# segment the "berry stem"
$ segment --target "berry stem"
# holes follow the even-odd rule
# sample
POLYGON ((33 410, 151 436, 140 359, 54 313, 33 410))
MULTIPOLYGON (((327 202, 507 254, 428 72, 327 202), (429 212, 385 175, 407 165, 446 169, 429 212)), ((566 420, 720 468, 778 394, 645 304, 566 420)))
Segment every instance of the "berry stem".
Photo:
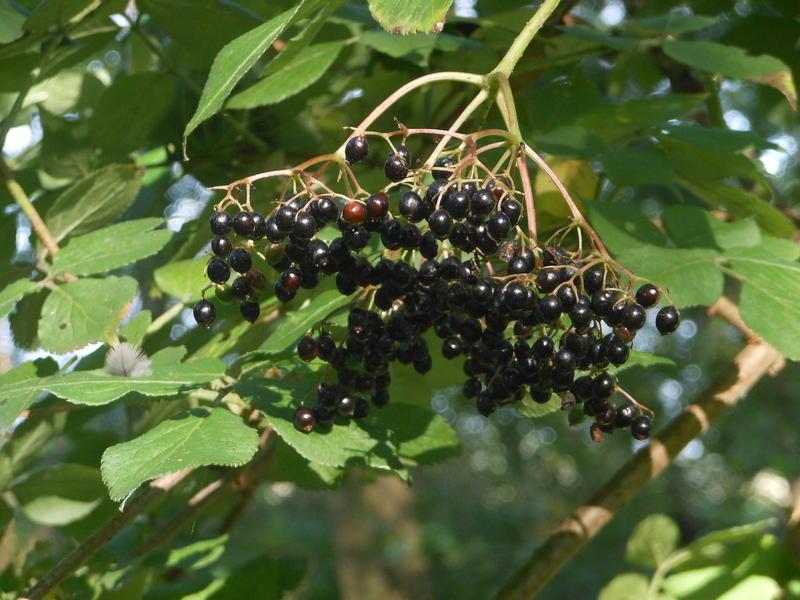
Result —
POLYGON ((533 194, 528 170, 525 157, 521 155, 517 159, 517 164, 523 188, 526 211, 526 218, 528 226, 528 232, 530 240, 536 245, 537 239, 537 227, 535 206, 533 194))
MULTIPOLYGON (((449 132, 454 132, 458 130, 474 112, 478 108, 488 99, 489 95, 487 89, 482 89, 465 108, 453 122, 449 128, 449 132)), ((425 163, 424 168, 430 168, 439 156, 446 145, 453 136, 449 133, 439 142, 425 163)))

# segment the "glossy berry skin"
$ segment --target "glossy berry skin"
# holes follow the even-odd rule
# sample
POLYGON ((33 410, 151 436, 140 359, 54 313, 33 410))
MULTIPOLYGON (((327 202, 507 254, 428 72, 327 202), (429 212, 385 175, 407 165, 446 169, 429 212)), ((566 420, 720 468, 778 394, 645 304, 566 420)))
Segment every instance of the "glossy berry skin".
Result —
POLYGON ((239 236, 248 237, 252 235, 255 229, 255 223, 252 214, 245 211, 240 211, 233 219, 233 229, 239 236))
POLYGON ((219 236, 224 236, 229 232, 232 226, 232 221, 229 215, 223 211, 217 211, 211 216, 209 224, 212 233, 219 236))
POLYGON ((244 274, 247 280, 251 287, 255 290, 262 290, 266 288, 267 281, 265 275, 261 272, 255 269, 250 269, 244 274))
POLYGON ((471 200, 471 214, 486 216, 491 212, 495 205, 496 200, 493 193, 490 190, 482 189, 474 193, 471 200))
POLYGON ((193 315, 195 320, 198 324, 207 328, 214 322, 216 315, 216 311, 214 305, 210 302, 204 299, 196 304, 193 309, 193 315))
POLYGON ((661 335, 667 335, 676 331, 680 322, 680 314, 676 307, 672 306, 667 306, 660 309, 656 317, 656 327, 661 335))
POLYGON ((635 331, 641 328, 645 323, 646 319, 646 314, 644 309, 639 303, 632 303, 624 306, 621 316, 621 321, 624 326, 631 330, 635 331))
POLYGON ((312 213, 315 219, 322 224, 332 222, 336 220, 338 216, 338 208, 334 200, 328 197, 320 197, 314 206, 312 213))
POLYGON ((206 273, 209 279, 214 283, 219 284, 223 284, 227 282, 230 276, 230 269, 227 263, 220 258, 214 257, 209 260, 206 270, 206 273))
POLYGON ((507 269, 507 275, 530 273, 533 270, 533 266, 527 258, 522 256, 517 255, 512 257, 508 262, 507 269))
POLYGON ((594 395, 598 398, 608 398, 612 394, 616 387, 616 382, 614 376, 608 373, 601 373, 595 377, 593 381, 593 389, 594 395))
POLYGON ((363 203, 356 201, 349 201, 344 207, 342 211, 342 217, 347 224, 354 225, 362 223, 367 215, 366 207, 363 203))
POLYGON ((431 230, 437 238, 442 239, 446 238, 449 234, 452 227, 453 221, 450 215, 444 210, 440 209, 433 212, 428 218, 428 224, 431 230))
POLYGON ((368 244, 370 235, 368 230, 364 226, 359 225, 355 226, 351 226, 346 229, 343 236, 347 246, 350 249, 356 251, 363 249, 368 244))
POLYGON ((649 438, 652 427, 652 420, 646 416, 642 415, 633 419, 630 425, 631 435, 637 440, 641 441, 649 438))
POLYGON ((657 304, 660 298, 660 291, 656 286, 650 283, 646 283, 639 287, 639 288, 636 292, 636 300, 643 308, 652 308, 657 304))
POLYGON ((604 349, 604 353, 609 362, 617 366, 624 364, 628 360, 629 354, 629 348, 620 340, 614 340, 604 349))
POLYGON ((415 192, 409 191, 404 193, 399 202, 399 211, 401 215, 411 223, 418 223, 425 217, 425 211, 422 198, 415 192))
POLYGON ((294 221, 297 211, 290 205, 286 204, 281 206, 276 210, 274 218, 277 226, 281 232, 288 233, 292 231, 294 221))
POLYGON ((297 345, 298 356, 304 361, 308 362, 316 358, 319 354, 319 346, 316 340, 309 336, 304 336, 297 345))
POLYGON ((588 294, 593 294, 602 289, 605 283, 605 269, 603 265, 595 265, 583 273, 582 279, 583 281, 584 291, 588 294))
POLYGON ((260 313, 260 307, 258 303, 251 301, 244 301, 240 302, 240 312, 244 319, 251 323, 255 322, 258 318, 260 313))
POLYGON ((292 233, 297 239, 305 241, 309 240, 316 234, 316 222, 313 216, 308 211, 302 211, 296 214, 292 229, 292 233))
POLYGON ((313 410, 305 406, 301 406, 296 411, 293 420, 294 427, 299 431, 306 434, 310 433, 314 430, 316 423, 316 417, 313 410))
POLYGON ((357 135, 348 140, 345 147, 345 156, 347 161, 352 164, 359 162, 365 159, 369 152, 369 146, 366 137, 362 135, 357 135))
POLYGON ((384 165, 384 171, 386 178, 393 182, 398 182, 404 180, 408 174, 408 163, 399 154, 392 154, 387 159, 384 165))
POLYGON ((339 413, 344 416, 353 416, 355 412, 356 408, 356 400, 352 397, 348 395, 344 395, 337 401, 336 408, 339 413))
POLYGON ((389 209, 389 200, 387 196, 384 192, 380 191, 370 196, 365 203, 366 213, 369 218, 374 219, 378 219, 387 213, 389 209))
POLYGON ((546 359, 554 355, 555 349, 555 345, 552 339, 547 336, 542 336, 535 341, 532 347, 533 355, 540 359, 546 359))
POLYGON ((266 226, 266 221, 262 214, 255 212, 251 213, 253 224, 253 229, 252 233, 248 236, 250 239, 257 240, 261 239, 266 236, 267 231, 266 226))
POLYGON ((512 226, 511 221, 505 213, 501 212, 496 212, 489 218, 487 227, 489 233, 494 240, 499 241, 504 240, 508 235, 512 226))
POLYGON ((438 253, 438 243, 436 235, 431 230, 422 235, 419 244, 420 252, 425 259, 434 260, 438 253))
POLYGON ((252 267, 252 259, 248 251, 242 248, 237 248, 231 252, 228 261, 233 270, 239 273, 246 273, 252 267))
POLYGON ((542 319, 546 322, 555 322, 560 316, 562 312, 562 307, 560 299, 556 296, 545 296, 538 301, 538 309, 542 319))
POLYGON ((296 292, 302 284, 303 275, 301 271, 295 267, 290 267, 290 268, 280 273, 279 282, 283 288, 290 292, 296 292))
POLYGON ((537 274, 536 281, 537 288, 544 293, 550 293, 554 291, 560 282, 560 278, 558 272, 553 269, 543 269, 537 274))
POLYGON ((615 423, 615 428, 624 428, 630 426, 633 420, 639 415, 639 411, 637 407, 631 403, 625 403, 617 408, 616 412, 615 423))
POLYGON ((575 357, 568 349, 561 349, 556 352, 553 358, 554 367, 558 371, 564 372, 569 371, 574 371, 575 367, 575 357))
POLYGON ((588 304, 578 302, 569 312, 570 321, 575 328, 580 329, 587 327, 591 324, 593 316, 592 310, 588 304))
POLYGON ((448 180, 452 173, 452 167, 455 163, 454 160, 448 157, 438 158, 434 163, 434 167, 432 170, 432 175, 435 180, 440 181, 448 180))
POLYGON ((248 299, 252 295, 253 291, 246 277, 242 276, 235 278, 231 285, 231 290, 234 296, 235 297, 241 300, 248 299))
POLYGON ((508 197, 501 201, 500 206, 501 211, 508 216, 512 226, 516 226, 520 220, 522 212, 522 207, 515 199, 508 197))
POLYGON ((512 282, 504 289, 502 294, 503 304, 508 310, 513 311, 520 310, 525 307, 527 300, 527 290, 523 284, 519 282, 512 282))
POLYGON ((441 205, 450 215, 454 220, 462 220, 467 216, 470 206, 470 197, 464 190, 452 190, 446 194, 442 201, 441 205))
POLYGON ((225 258, 231 253, 233 246, 229 239, 221 236, 217 236, 212 239, 211 244, 211 248, 213 253, 217 256, 221 258, 225 258))
POLYGON ((447 359, 452 359, 460 355, 464 349, 461 340, 456 337, 450 337, 443 342, 442 349, 442 355, 447 359))

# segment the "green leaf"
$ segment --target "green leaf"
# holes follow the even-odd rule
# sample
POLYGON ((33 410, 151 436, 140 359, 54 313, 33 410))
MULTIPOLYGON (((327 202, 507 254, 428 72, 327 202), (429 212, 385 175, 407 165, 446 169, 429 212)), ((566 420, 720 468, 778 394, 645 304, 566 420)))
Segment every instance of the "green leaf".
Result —
POLYGON ((736 249, 728 252, 725 256, 730 266, 742 283, 739 305, 743 319, 753 330, 788 358, 800 361, 800 262, 763 258, 758 249, 753 256, 745 249, 736 249))
POLYGON ((431 53, 436 49, 446 52, 462 51, 466 49, 486 50, 485 46, 466 38, 445 34, 419 33, 401 36, 381 31, 366 31, 361 36, 359 42, 393 58, 408 60, 421 67, 427 66, 431 53))
POLYGON ((262 56, 269 47, 294 21, 304 11, 316 7, 320 0, 303 0, 293 8, 286 11, 228 43, 219 53, 214 60, 195 112, 184 129, 184 140, 203 122, 219 111, 235 86, 262 56))
POLYGON ((373 16, 385 30, 393 33, 408 34, 419 32, 436 32, 441 31, 445 20, 446 14, 453 0, 369 0, 369 8, 373 16))
POLYGON ((91 231, 114 220, 125 212, 134 201, 141 186, 143 170, 134 165, 112 165, 91 173, 75 183, 61 193, 47 214, 46 222, 56 241, 60 242, 68 236, 91 231))
POLYGON ((773 517, 756 522, 711 532, 699 538, 688 545, 683 549, 690 553, 688 559, 699 558, 705 557, 708 553, 709 549, 717 548, 720 544, 729 544, 741 542, 762 534, 767 529, 775 526, 777 522, 773 517))
POLYGON ((719 256, 716 251, 705 249, 684 249, 662 248, 654 246, 641 246, 637 249, 630 249, 618 254, 617 259, 638 276, 643 277, 668 290, 672 300, 678 308, 699 305, 705 306, 713 304, 722 293, 724 280, 722 272, 715 261, 719 256))
POLYGON ((297 431, 293 425, 293 416, 302 399, 311 396, 320 377, 308 369, 294 371, 284 380, 255 379, 240 382, 236 387, 238 393, 247 401, 262 411, 278 435, 308 461, 334 467, 344 467, 355 463, 382 470, 391 470, 408 480, 407 468, 419 464, 429 464, 456 454, 458 450, 458 441, 454 431, 444 420, 429 409, 410 404, 394 403, 358 422, 350 420, 332 425, 329 431, 318 432, 308 435, 297 431))
POLYGON ((201 292, 209 283, 205 273, 206 263, 198 259, 190 259, 170 263, 155 270, 153 275, 156 285, 163 291, 170 295, 178 298, 185 302, 194 299, 200 298, 201 292))
POLYGON ((717 22, 717 18, 700 15, 688 15, 673 12, 668 14, 654 16, 636 19, 627 20, 623 25, 623 28, 642 32, 648 35, 657 34, 673 34, 688 33, 705 29, 713 25, 717 22))
POLYGON ((522 416, 529 418, 539 418, 561 410, 562 402, 561 398, 553 392, 550 397, 549 401, 545 403, 538 403, 533 401, 530 395, 526 395, 521 402, 516 408, 522 416))
POLYGON ((633 207, 620 204, 601 202, 586 203, 589 207, 589 217, 592 224, 599 234, 608 248, 615 253, 635 250, 644 244, 662 246, 666 244, 666 237, 657 227, 638 210, 633 207))
POLYGON ((232 97, 226 107, 233 109, 248 109, 266 105, 276 104, 298 93, 319 80, 335 61, 345 44, 344 42, 328 42, 309 46, 301 51, 296 58, 279 71, 262 79, 252 86, 232 97))
POLYGON ((12 310, 17 303, 26 295, 39 287, 39 283, 24 279, 20 279, 9 284, 0 291, 0 319, 5 318, 12 310))
POLYGON ((35 523, 48 526, 63 526, 87 517, 103 500, 105 491, 98 470, 85 465, 65 463, 52 466, 38 472, 16 484, 12 488, 14 495, 28 518, 35 523))
POLYGON ((324 291, 310 300, 303 306, 287 314, 281 323, 278 329, 271 333, 259 349, 262 352, 269 354, 280 354, 294 347, 310 328, 323 320, 328 316, 351 301, 350 297, 344 296, 335 289, 324 291))
POLYGON ((732 153, 751 148, 763 149, 772 148, 776 146, 755 133, 750 131, 740 131, 718 128, 702 127, 686 125, 669 125, 664 130, 666 134, 672 138, 686 142, 698 147, 706 149, 732 153))
POLYGON ((668 516, 661 514, 655 514, 645 518, 637 525, 628 541, 626 551, 626 559, 636 564, 649 567, 657 567, 676 548, 680 537, 680 531, 676 523, 668 516))
MULTIPOLYGON (((87 371, 74 371, 65 375, 57 375, 39 383, 40 388, 75 404, 102 405, 115 401, 131 393, 152 397, 164 397, 187 393, 193 389, 209 383, 222 376, 225 370, 225 363, 216 358, 196 358, 180 362, 186 351, 181 347, 168 347, 153 355, 151 362, 151 374, 133 377, 113 376, 100 369, 87 371)), ((23 385, 19 391, 23 393, 27 391, 23 385)))
POLYGON ((120 334, 123 339, 134 346, 141 346, 142 341, 147 333, 147 329, 152 321, 152 316, 149 310, 143 310, 131 318, 124 326, 120 328, 120 334))
POLYGON ((649 581, 644 575, 637 573, 626 573, 615 577, 602 589, 597 600, 641 600, 647 597, 649 581))
POLYGON ((665 153, 678 176, 693 181, 713 181, 731 178, 740 178, 752 181, 765 181, 756 164, 744 155, 735 153, 705 148, 667 136, 661 136, 659 146, 665 153))
POLYGON ((309 461, 302 456, 290 445, 278 438, 273 458, 264 474, 265 479, 276 482, 290 482, 304 489, 321 490, 333 488, 338 484, 344 473, 344 469, 309 461))
POLYGON ((671 239, 679 246, 687 248, 702 247, 723 250, 738 247, 746 247, 755 246, 761 243, 761 233, 754 219, 750 218, 741 219, 737 221, 727 222, 717 218, 709 211, 694 207, 688 206, 673 205, 666 208, 662 216, 662 221, 671 239))
POLYGON ((631 350, 627 362, 616 368, 616 373, 635 367, 639 367, 646 368, 655 366, 672 367, 676 367, 676 363, 671 359, 651 353, 634 350, 631 350))
POLYGON ((674 171, 669 161, 661 151, 651 148, 626 148, 609 150, 602 156, 601 161, 603 172, 617 186, 623 187, 645 185, 668 185, 672 183, 674 178, 674 171))
POLYGON ((104 91, 96 105, 95 112, 89 123, 89 134, 94 143, 105 151, 114 154, 123 154, 146 146, 151 135, 169 114, 176 96, 176 88, 174 79, 168 75, 156 73, 134 73, 117 79, 104 91), (135 123, 135 126, 121 126, 122 123, 135 123))
POLYGON ((21 36, 23 32, 23 24, 26 18, 16 10, 9 0, 0 0, 0 44, 8 44, 21 36))
POLYGON ((718 182, 697 182, 681 181, 681 185, 686 188, 704 201, 713 209, 724 207, 728 210, 733 218, 739 218, 753 216, 763 231, 781 238, 792 238, 795 234, 795 228, 791 220, 779 210, 760 198, 740 188, 731 186, 718 182))
POLYGON ((172 232, 166 229, 154 229, 164 222, 159 218, 148 218, 118 223, 72 239, 54 258, 53 267, 55 273, 71 273, 77 275, 90 275, 114 270, 150 256, 158 252, 172 238, 172 232))
POLYGON ((38 327, 39 335, 43 349, 58 354, 77 349, 92 343, 111 339, 133 300, 137 287, 137 281, 129 277, 116 277, 110 276, 103 279, 83 279, 61 285, 53 289, 45 301, 38 327))
POLYGON ((23 363, 0 376, 0 432, 6 432, 14 422, 43 392, 42 383, 59 369, 57 363, 51 359, 47 358, 23 363))
POLYGON ((195 408, 162 422, 151 430, 136 439, 110 447, 103 454, 101 465, 102 477, 108 488, 111 500, 120 501, 130 495, 140 484, 163 475, 189 468, 211 465, 234 467, 246 464, 258 450, 258 435, 256 430, 246 425, 242 419, 223 408, 195 408))
POLYGON ((24 23, 24 30, 35 33, 47 31, 52 27, 62 29, 67 25, 78 21, 100 5, 102 0, 49 0, 39 3, 24 23))
POLYGON ((782 93, 793 107, 796 105, 796 92, 789 67, 781 60, 769 55, 750 56, 743 48, 705 41, 668 40, 661 45, 666 55, 677 61, 698 69, 736 79, 743 79, 772 86, 782 93))

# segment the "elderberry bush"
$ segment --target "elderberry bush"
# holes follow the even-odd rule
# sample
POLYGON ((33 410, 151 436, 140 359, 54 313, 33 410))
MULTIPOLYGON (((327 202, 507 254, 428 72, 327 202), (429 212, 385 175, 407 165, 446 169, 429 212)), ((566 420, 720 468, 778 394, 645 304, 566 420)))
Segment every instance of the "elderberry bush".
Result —
MULTIPOLYGON (((626 429, 639 441, 650 436, 653 415, 620 389, 609 367, 625 365, 636 333, 645 325, 647 310, 657 310, 655 324, 662 336, 676 331, 681 316, 672 304, 657 308, 663 292, 651 283, 643 283, 612 260, 599 243, 567 242, 585 222, 576 219, 543 244, 522 228, 526 215, 516 187, 513 161, 499 173, 486 169, 479 157, 481 150, 458 147, 426 166, 415 167, 405 145, 393 146, 382 167, 387 186, 372 193, 318 193, 303 172, 297 175, 302 184, 278 201, 266 217, 228 196, 211 218, 211 254, 205 271, 219 298, 239 300, 242 317, 254 323, 259 317, 259 299, 271 293, 282 302, 291 302, 300 288, 313 289, 325 277, 333 277, 339 293, 351 297, 346 332, 339 340, 323 325, 299 340, 296 352, 303 361, 327 361, 329 374, 319 385, 315 405, 297 407, 293 425, 304 433, 329 427, 336 418, 361 419, 389 403, 390 365, 395 362, 412 366, 421 376, 432 370, 432 352, 439 352, 448 360, 463 360, 463 394, 487 418, 500 406, 520 402, 527 394, 536 403, 548 403, 556 393, 565 411, 579 405, 593 421, 589 432, 595 441, 618 429, 626 429), (266 289, 267 276, 254 268, 253 254, 263 257, 278 273, 273 289, 266 289), (319 236, 327 226, 339 232, 328 244, 319 236)), ((344 175, 370 155, 367 137, 354 134, 345 145, 344 175)), ((210 328, 217 314, 213 303, 204 297, 193 309, 196 322, 210 328)))

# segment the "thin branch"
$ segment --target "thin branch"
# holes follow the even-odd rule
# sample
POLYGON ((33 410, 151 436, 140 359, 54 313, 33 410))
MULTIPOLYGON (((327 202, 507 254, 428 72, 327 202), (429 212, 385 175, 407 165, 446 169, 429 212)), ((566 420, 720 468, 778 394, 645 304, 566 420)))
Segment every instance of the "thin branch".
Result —
MULTIPOLYGON (((737 356, 731 366, 718 376, 708 390, 644 448, 619 469, 609 482, 559 526, 536 551, 500 592, 496 598, 503 600, 528 600, 535 597, 550 579, 627 504, 639 493, 644 486, 667 468, 689 442, 704 431, 717 419, 746 395, 755 384, 768 374, 773 375, 783 367, 784 361, 781 354, 761 339, 747 344, 737 356)), ((730 307, 724 299, 712 308, 713 313, 726 317, 730 307)))
POLYGON ((151 482, 145 490, 126 504, 124 510, 110 518, 99 529, 65 557, 51 570, 22 596, 28 600, 38 600, 48 595, 57 585, 89 560, 116 534, 138 516, 151 508, 162 498, 182 482, 193 471, 189 468, 177 473, 163 476, 151 482))
POLYGON ((525 25, 493 72, 503 74, 507 77, 510 76, 516 65, 535 36, 551 15, 558 5, 560 0, 544 0, 544 1, 528 22, 525 25))
POLYGON ((4 182, 11 195, 24 213, 30 221, 34 231, 45 247, 50 255, 53 256, 60 250, 57 242, 31 201, 23 189, 14 177, 13 173, 0 155, 0 170, 4 182))
POLYGON ((527 166, 526 160, 524 156, 517 157, 517 163, 522 183, 526 208, 526 218, 528 226, 528 231, 530 239, 533 243, 537 243, 537 227, 535 206, 532 188, 527 166))

